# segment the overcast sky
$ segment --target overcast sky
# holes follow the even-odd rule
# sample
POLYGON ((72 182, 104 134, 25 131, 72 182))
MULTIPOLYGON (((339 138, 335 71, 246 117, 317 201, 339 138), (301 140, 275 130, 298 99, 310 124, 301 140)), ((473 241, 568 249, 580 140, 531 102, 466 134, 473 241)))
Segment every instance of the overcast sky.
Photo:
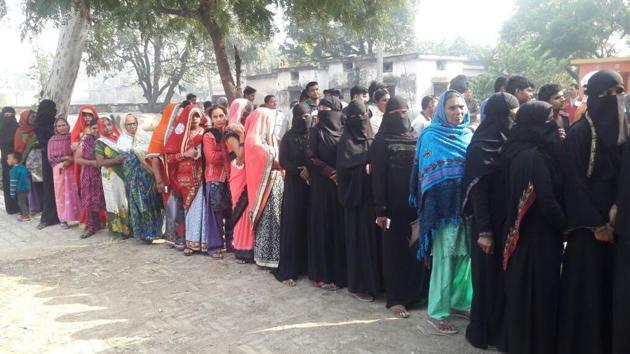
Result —
MULTIPOLYGON (((460 36, 476 44, 492 45, 497 42, 500 28, 504 21, 510 17, 513 11, 513 0, 485 0, 481 1, 459 0, 421 0, 416 18, 416 29, 418 37, 423 40, 440 41, 444 40, 448 41, 460 36), (492 9, 492 14, 488 13, 488 9, 492 9)), ((23 20, 22 9, 22 0, 7 0, 8 15, 0 21, 0 38, 2 38, 2 55, 0 55, 0 66, 3 74, 10 74, 26 72, 33 64, 33 51, 35 47, 45 52, 54 54, 58 36, 58 31, 53 28, 48 28, 37 38, 32 42, 27 39, 20 41, 20 26, 23 20)))

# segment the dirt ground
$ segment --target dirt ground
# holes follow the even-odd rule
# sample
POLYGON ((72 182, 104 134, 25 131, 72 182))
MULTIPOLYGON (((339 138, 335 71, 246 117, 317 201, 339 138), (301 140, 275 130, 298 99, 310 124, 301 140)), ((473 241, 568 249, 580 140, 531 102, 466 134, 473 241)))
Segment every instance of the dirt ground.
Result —
POLYGON ((231 256, 216 261, 201 255, 187 257, 162 245, 146 245, 133 240, 119 240, 102 231, 88 240, 80 240, 78 229, 62 230, 58 225, 39 231, 34 228, 38 222, 18 223, 13 216, 6 216, 0 198, 0 353, 321 353, 482 353, 469 346, 462 335, 467 322, 457 321, 461 333, 454 336, 439 336, 426 322, 426 310, 415 310, 409 319, 395 319, 385 307, 383 298, 371 303, 357 301, 345 291, 328 292, 314 288, 308 280, 300 280, 295 288, 285 287, 267 272, 253 265, 238 265, 231 256))

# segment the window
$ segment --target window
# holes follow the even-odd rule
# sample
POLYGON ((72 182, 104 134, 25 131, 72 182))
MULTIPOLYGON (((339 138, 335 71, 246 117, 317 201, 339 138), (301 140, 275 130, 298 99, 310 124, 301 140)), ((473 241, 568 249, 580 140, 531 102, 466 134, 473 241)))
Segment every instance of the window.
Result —
POLYGON ((436 63, 437 70, 441 70, 442 71, 446 69, 446 62, 442 60, 438 60, 436 63))
POLYGON ((291 74, 291 79, 294 83, 295 82, 299 81, 299 71, 292 71, 291 74))
POLYGON ((389 73, 393 72, 393 62, 383 62, 383 72, 385 73, 389 73))
POLYGON ((353 63, 351 62, 344 62, 343 65, 343 72, 349 72, 353 70, 353 63))

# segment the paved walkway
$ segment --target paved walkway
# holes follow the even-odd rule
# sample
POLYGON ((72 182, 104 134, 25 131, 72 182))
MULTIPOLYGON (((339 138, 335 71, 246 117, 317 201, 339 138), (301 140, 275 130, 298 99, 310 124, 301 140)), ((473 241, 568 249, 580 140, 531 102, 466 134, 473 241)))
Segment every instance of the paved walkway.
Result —
MULTIPOLYGON (((253 265, 237 265, 232 257, 217 261, 201 255, 187 257, 162 245, 145 245, 132 240, 119 240, 102 231, 87 240, 79 240, 79 229, 63 230, 57 225, 40 231, 35 229, 37 222, 18 223, 13 216, 6 216, 0 196, 0 353, 242 353, 319 353, 479 353, 467 344, 462 334, 448 337, 437 335, 426 322, 426 310, 413 311, 410 319, 396 319, 386 310, 382 299, 372 303, 358 302, 345 291, 327 292, 314 288, 307 280, 301 280, 295 288, 285 287, 267 272, 253 265)), ((466 323, 461 321, 456 324, 463 332, 466 323)))

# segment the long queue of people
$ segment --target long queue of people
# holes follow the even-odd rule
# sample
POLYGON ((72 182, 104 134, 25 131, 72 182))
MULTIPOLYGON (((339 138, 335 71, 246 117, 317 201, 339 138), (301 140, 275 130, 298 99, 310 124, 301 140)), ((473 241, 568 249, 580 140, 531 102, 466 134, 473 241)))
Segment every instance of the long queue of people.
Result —
POLYGON ((36 112, 24 111, 18 123, 11 108, 3 109, 1 135, 6 211, 25 223, 38 208, 42 213, 39 229, 61 222, 65 229, 77 221, 85 225, 84 239, 106 226, 113 233, 150 243, 159 238, 188 257, 200 252, 220 261, 226 252, 233 253, 238 263, 252 263, 270 269, 276 279, 291 287, 303 276, 325 292, 345 288, 360 301, 372 301, 384 295, 387 307, 399 318, 410 317, 409 309, 427 304, 428 321, 441 335, 458 333, 451 317, 470 319, 465 336, 477 348, 495 347, 508 353, 630 353, 630 297, 628 264, 630 257, 630 148, 625 114, 623 81, 617 72, 599 71, 587 81, 585 110, 569 123, 559 112, 563 105, 552 102, 559 92, 558 85, 545 85, 538 97, 552 103, 532 100, 534 86, 524 77, 497 80, 497 92, 479 105, 480 120, 473 117, 465 94, 454 85, 439 97, 424 99, 422 119, 411 120, 406 99, 390 96, 385 88, 353 88, 352 100, 346 107, 332 94, 320 99, 318 83, 309 83, 303 101, 294 105, 288 130, 278 139, 279 116, 270 106, 256 107, 246 99, 235 99, 230 106, 214 104, 203 110, 190 101, 167 104, 151 136, 138 129, 138 119, 130 113, 123 116, 119 127, 109 118, 99 117, 93 106, 83 106, 72 129, 65 118, 56 118, 55 102, 43 99, 36 112))

